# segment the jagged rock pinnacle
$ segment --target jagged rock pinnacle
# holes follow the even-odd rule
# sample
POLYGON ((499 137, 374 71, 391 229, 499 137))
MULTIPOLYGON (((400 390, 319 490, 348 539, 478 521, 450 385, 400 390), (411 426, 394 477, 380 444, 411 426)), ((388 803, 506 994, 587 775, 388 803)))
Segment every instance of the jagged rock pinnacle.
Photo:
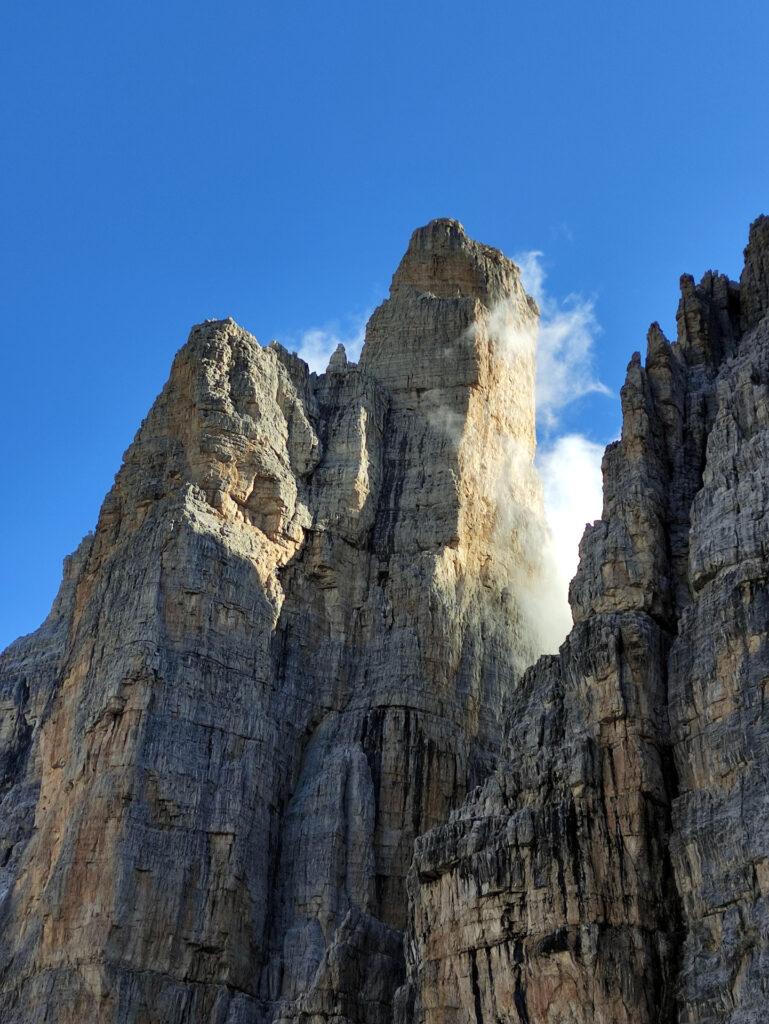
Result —
POLYGON ((499 251, 469 239, 460 222, 445 218, 435 220, 414 231, 407 250, 393 278, 391 289, 393 296, 401 289, 413 289, 442 298, 469 297, 480 299, 488 306, 516 291, 519 287, 519 272, 517 267, 499 251))
POLYGON ((338 372, 346 369, 348 362, 345 347, 342 343, 339 343, 330 358, 328 366, 328 371, 333 372, 338 372))
POLYGON ((52 631, 45 629, 12 649, 0 666, 2 809, 0 820, 0 1019, 6 1024, 161 1021, 165 1024, 265 1024, 314 1017, 382 1024, 404 979, 403 930, 409 917, 406 881, 416 835, 443 821, 493 766, 501 737, 501 707, 523 669, 541 650, 528 627, 515 581, 537 578, 538 565, 512 529, 503 532, 498 511, 503 499, 533 536, 543 532, 541 500, 534 475, 533 352, 506 362, 491 336, 488 305, 504 290, 512 318, 530 326, 534 316, 512 265, 444 221, 417 232, 398 272, 402 283, 372 316, 360 365, 348 364, 342 345, 319 376, 277 342, 265 348, 229 318, 194 327, 104 502, 93 541, 70 567, 52 631), (509 472, 513 445, 519 472, 509 472))
POLYGON ((665 1021, 760 1024, 767 1016, 766 964, 769 959, 769 834, 765 809, 769 751, 769 720, 762 693, 769 674, 769 521, 764 513, 769 489, 769 298, 768 221, 763 217, 752 226, 740 287, 712 271, 698 284, 683 276, 677 340, 669 344, 656 324, 649 330, 646 366, 635 352, 622 390, 623 434, 605 453, 603 518, 587 528, 570 596, 576 624, 556 658, 542 659, 527 673, 510 709, 506 762, 448 823, 417 840, 414 865, 409 979, 399 998, 419 1024, 497 1020, 500 1007, 513 1007, 517 1021, 630 1024, 665 1021))
POLYGON ((743 329, 748 330, 760 322, 769 310, 769 216, 761 216, 751 224, 748 244, 745 250, 745 264, 740 280, 740 299, 743 329))
POLYGON ((682 278, 675 342, 651 325, 645 362, 633 355, 622 392, 623 434, 604 454, 604 513, 586 532, 570 596, 575 625, 557 655, 538 659, 537 621, 553 615, 538 589, 547 542, 534 458, 534 354, 529 345, 507 354, 497 337, 500 302, 506 328, 532 333, 537 316, 514 264, 443 218, 415 231, 388 296, 372 316, 359 365, 349 364, 340 345, 320 376, 276 342, 265 348, 229 318, 194 327, 105 499, 96 529, 66 564, 62 589, 45 624, 0 655, 0 1020, 5 1024, 273 1024, 660 1024, 760 1024, 767 1019, 769 946, 769 700, 769 221, 761 217, 751 228, 740 286, 716 273, 682 278))

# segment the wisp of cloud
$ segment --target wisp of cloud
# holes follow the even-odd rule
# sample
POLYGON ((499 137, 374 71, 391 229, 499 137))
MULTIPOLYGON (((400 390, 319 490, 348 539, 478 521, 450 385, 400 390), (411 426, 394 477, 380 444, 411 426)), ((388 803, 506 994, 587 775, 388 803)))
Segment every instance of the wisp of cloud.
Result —
MULTIPOLYGON (((573 295, 560 304, 546 293, 541 253, 532 251, 516 258, 526 290, 539 303, 541 318, 536 334, 515 326, 505 302, 490 312, 489 330, 508 359, 536 348, 536 399, 538 443, 535 464, 541 482, 547 528, 534 521, 531 511, 521 508, 514 525, 524 564, 537 568, 521 578, 515 594, 533 643, 543 653, 555 653, 572 625, 567 588, 577 569, 579 544, 586 525, 600 518, 602 507, 601 463, 604 447, 579 433, 558 434, 561 415, 566 406, 590 393, 612 396, 595 374, 593 363, 594 338, 598 328, 592 301, 573 295)), ((509 494, 500 505, 500 540, 504 546, 512 506, 509 494)), ((515 473, 533 472, 535 467, 516 465, 515 473)))
POLYGON ((601 517, 602 487, 601 463, 605 447, 578 433, 559 435, 560 414, 569 404, 591 393, 614 397, 596 375, 594 368, 594 338, 599 329, 592 301, 572 294, 561 304, 546 293, 542 253, 535 251, 516 256, 525 288, 539 304, 541 316, 537 347, 536 395, 538 442, 536 464, 542 482, 545 512, 550 533, 548 559, 552 579, 553 621, 571 627, 571 613, 568 604, 568 586, 578 567, 578 547, 586 526, 601 517))
POLYGON ((523 284, 527 291, 538 303, 541 317, 537 342, 537 367, 536 392, 538 429, 541 435, 547 435, 558 427, 560 413, 566 406, 590 393, 598 393, 611 397, 611 391, 596 377, 593 365, 594 338, 599 329, 592 301, 576 295, 570 295, 560 304, 545 292, 545 276, 541 252, 532 251, 516 256, 515 261, 521 269, 523 284))

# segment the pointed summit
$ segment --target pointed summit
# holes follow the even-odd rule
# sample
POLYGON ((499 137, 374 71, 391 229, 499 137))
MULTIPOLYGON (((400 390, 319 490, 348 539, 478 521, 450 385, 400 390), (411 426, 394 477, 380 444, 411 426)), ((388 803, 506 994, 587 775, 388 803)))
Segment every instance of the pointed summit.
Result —
POLYGON ((740 280, 740 299, 743 330, 748 330, 760 322, 769 310, 769 217, 762 215, 751 224, 748 243, 744 251, 745 263, 740 280))
POLYGON ((326 372, 338 372, 343 371, 347 368, 348 362, 345 346, 341 343, 339 343, 330 358, 326 372))
MULTIPOLYGON (((368 322, 360 366, 394 391, 408 393, 429 390, 446 391, 443 401, 447 408, 459 401, 461 407, 469 393, 454 390, 476 386, 490 365, 486 357, 499 358, 501 350, 488 326, 494 320, 490 313, 503 303, 509 330, 534 331, 538 312, 536 304, 523 288, 520 269, 499 250, 470 239, 460 222, 443 217, 415 230, 392 280, 389 298, 376 309, 368 322)), ((533 419, 533 356, 527 369, 519 367, 520 380, 501 388, 505 402, 508 389, 527 397, 525 417, 533 419)))
POLYGON ((413 232, 406 252, 393 278, 390 291, 393 296, 402 289, 412 289, 441 298, 469 297, 479 299, 488 305, 520 288, 520 273, 516 265, 498 250, 470 239, 459 221, 447 218, 439 218, 413 232))

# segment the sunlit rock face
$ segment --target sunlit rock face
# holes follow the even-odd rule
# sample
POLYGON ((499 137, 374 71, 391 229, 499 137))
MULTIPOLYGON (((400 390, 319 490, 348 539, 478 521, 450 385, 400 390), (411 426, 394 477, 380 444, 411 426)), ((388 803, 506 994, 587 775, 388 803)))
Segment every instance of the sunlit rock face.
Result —
POLYGON ((96 529, 67 564, 62 590, 44 627, 8 648, 0 662, 0 1016, 7 1024, 109 1022, 246 1024, 303 1017, 377 1024, 391 1020, 394 993, 405 981, 403 933, 409 919, 406 883, 416 837, 441 823, 492 770, 501 741, 503 710, 524 668, 540 653, 535 629, 521 609, 520 594, 538 584, 539 552, 529 542, 542 528, 541 498, 534 474, 533 336, 538 311, 521 287, 518 269, 498 252, 469 240, 458 222, 441 219, 414 233, 386 300, 372 316, 359 366, 338 352, 320 377, 278 345, 263 348, 232 320, 201 323, 176 357, 168 383, 142 425, 102 508, 96 529))
POLYGON ((408 980, 396 996, 397 1019, 433 1024, 512 1022, 546 1024, 758 1024, 769 1017, 769 708, 765 693, 769 680, 769 518, 769 219, 753 224, 740 284, 711 272, 699 284, 682 277, 677 342, 669 344, 656 324, 649 331, 646 362, 634 355, 622 393, 622 438, 605 451, 603 518, 586 531, 570 596, 575 625, 557 657, 542 658, 516 689, 501 765, 446 823, 418 839, 409 881, 411 915, 407 941, 408 980))
POLYGON ((320 377, 278 344, 263 348, 231 319, 196 326, 128 453, 94 531, 66 563, 62 589, 44 626, 0 655, 0 1020, 13 1024, 675 1024, 759 1024, 769 1017, 769 592, 769 220, 753 224, 740 283, 711 272, 698 284, 684 276, 675 343, 651 327, 645 364, 634 355, 622 393, 623 437, 605 451, 603 517, 587 529, 570 597, 575 625, 557 655, 540 658, 547 593, 541 496, 533 469, 535 304, 522 291, 518 269, 497 251, 470 241, 457 221, 438 220, 415 232, 385 301, 372 315, 359 365, 338 349, 320 377))

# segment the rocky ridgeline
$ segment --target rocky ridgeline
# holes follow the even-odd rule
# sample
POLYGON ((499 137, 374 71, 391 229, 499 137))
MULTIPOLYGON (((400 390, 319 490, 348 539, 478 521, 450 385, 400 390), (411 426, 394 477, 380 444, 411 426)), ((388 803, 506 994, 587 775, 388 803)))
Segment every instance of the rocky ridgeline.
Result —
POLYGON ((570 596, 576 625, 558 654, 532 664, 540 648, 528 598, 541 585, 542 507, 534 473, 533 334, 537 313, 513 264, 444 219, 415 232, 385 301, 370 319, 359 365, 338 351, 320 377, 276 343, 266 348, 229 319, 196 326, 128 453, 91 536, 66 563, 63 586, 45 625, 0 656, 0 1020, 9 1024, 290 1024, 590 1024, 757 1024, 769 1014, 769 710, 763 696, 769 677, 767 572, 769 463, 769 220, 754 223, 739 286, 716 274, 683 279, 675 344, 651 327, 645 366, 634 356, 623 392, 623 438, 605 452, 603 518, 587 530, 570 596))
POLYGON ((699 285, 683 277, 676 343, 669 343, 655 323, 649 331, 646 365, 634 354, 622 392, 623 436, 604 453, 604 514, 583 536, 580 567, 569 594, 576 624, 557 657, 540 658, 515 692, 501 766, 443 826, 418 839, 409 882, 408 982, 398 994, 399 1015, 422 1022, 509 1021, 525 1024, 717 1024, 758 1024, 769 1018, 769 640, 769 517, 769 219, 753 224, 740 285, 709 272, 699 285))
POLYGON ((3 1021, 238 1022, 336 1016, 373 1023, 389 1019, 395 989, 404 982, 403 932, 408 920, 406 881, 416 836, 439 824, 490 771, 500 744, 502 698, 537 652, 512 592, 519 578, 537 571, 514 546, 498 557, 497 492, 538 523, 542 500, 530 473, 535 446, 532 351, 507 359, 494 338, 490 311, 503 305, 511 326, 530 336, 538 312, 521 287, 518 269, 496 251, 470 241, 456 222, 438 221, 415 233, 385 302, 372 316, 360 365, 349 364, 340 350, 320 377, 277 344, 264 349, 232 320, 199 325, 176 357, 168 383, 143 424, 104 503, 95 532, 67 566, 65 586, 43 630, 12 645, 2 658, 0 1016, 3 1021), (530 472, 509 475, 511 441, 530 472))

